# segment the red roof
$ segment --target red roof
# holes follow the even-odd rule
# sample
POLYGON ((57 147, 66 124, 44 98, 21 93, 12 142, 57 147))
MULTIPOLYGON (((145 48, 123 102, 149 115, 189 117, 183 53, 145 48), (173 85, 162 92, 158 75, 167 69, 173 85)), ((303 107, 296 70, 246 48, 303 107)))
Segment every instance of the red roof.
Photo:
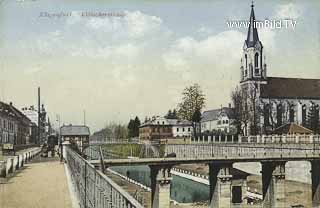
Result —
POLYGON ((285 134, 312 134, 313 132, 313 131, 302 126, 298 125, 294 123, 287 123, 275 129, 273 133, 276 134, 280 135, 285 134))

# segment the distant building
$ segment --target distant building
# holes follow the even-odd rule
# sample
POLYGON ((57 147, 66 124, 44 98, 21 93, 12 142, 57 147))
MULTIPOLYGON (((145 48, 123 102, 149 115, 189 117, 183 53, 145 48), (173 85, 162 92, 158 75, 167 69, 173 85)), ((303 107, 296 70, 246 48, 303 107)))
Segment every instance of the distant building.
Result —
POLYGON ((89 141, 90 133, 89 127, 82 125, 63 125, 60 129, 60 133, 62 140, 63 143, 66 144, 77 144, 78 147, 81 152, 85 147, 89 145, 89 141))
POLYGON ((215 109, 206 111, 203 112, 201 120, 201 132, 206 132, 219 131, 227 133, 232 133, 234 129, 235 131, 235 126, 233 125, 234 117, 234 109, 229 106, 230 107, 224 107, 219 109, 215 109))
POLYGON ((162 117, 157 116, 159 117, 154 117, 150 120, 149 120, 142 124, 139 128, 139 139, 144 140, 159 140, 163 139, 182 138, 190 138, 192 135, 192 123, 188 121, 186 121, 175 119, 169 119, 162 117))

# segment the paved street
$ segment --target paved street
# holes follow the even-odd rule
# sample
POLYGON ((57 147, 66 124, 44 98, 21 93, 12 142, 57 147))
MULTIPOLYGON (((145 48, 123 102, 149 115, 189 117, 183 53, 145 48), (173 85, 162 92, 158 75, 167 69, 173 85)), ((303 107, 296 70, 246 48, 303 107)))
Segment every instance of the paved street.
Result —
POLYGON ((32 163, 27 164, 23 169, 18 171, 14 176, 7 179, 0 179, 0 207, 11 208, 51 208, 67 208, 71 207, 71 202, 64 167, 64 165, 54 158, 48 158, 44 159, 39 157, 33 160, 32 163))

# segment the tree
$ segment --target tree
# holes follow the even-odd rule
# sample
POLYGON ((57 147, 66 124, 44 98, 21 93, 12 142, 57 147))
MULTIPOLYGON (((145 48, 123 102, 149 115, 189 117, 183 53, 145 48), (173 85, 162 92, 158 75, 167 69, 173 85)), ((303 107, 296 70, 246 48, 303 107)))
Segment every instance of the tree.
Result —
POLYGON ((318 133, 320 132, 320 128, 319 113, 319 106, 314 104, 313 103, 308 112, 307 123, 308 128, 315 132, 313 133, 318 133))
POLYGON ((134 120, 134 137, 138 137, 139 135, 139 128, 141 124, 140 120, 137 115, 134 120))
POLYGON ((130 120, 127 127, 128 129, 128 136, 129 138, 134 137, 134 121, 135 120, 131 119, 130 120))
POLYGON ((141 124, 140 119, 136 116, 134 120, 132 119, 130 119, 130 120, 127 127, 128 129, 128 134, 129 138, 135 137, 139 136, 139 127, 141 124))
POLYGON ((203 92, 198 84, 195 84, 185 88, 182 93, 182 99, 181 103, 178 104, 178 117, 185 120, 192 121, 193 125, 194 134, 196 135, 196 127, 199 122, 200 122, 201 116, 201 111, 205 106, 205 96, 203 92), (198 119, 199 117, 199 112, 200 114, 200 119, 198 119))
POLYGON ((165 116, 166 119, 178 119, 177 113, 175 108, 172 112, 172 110, 169 110, 167 114, 165 116))
POLYGON ((96 132, 92 135, 90 139, 96 141, 104 142, 107 140, 123 139, 127 139, 128 135, 127 127, 126 126, 121 124, 116 124, 115 122, 111 122, 107 124, 106 124, 104 128, 96 132))
POLYGON ((234 111, 235 115, 234 124, 235 125, 237 129, 237 133, 242 134, 246 133, 243 131, 249 129, 251 135, 255 135, 258 133, 259 129, 259 117, 262 111, 259 104, 258 99, 257 90, 258 92, 258 87, 256 83, 252 83, 245 86, 241 88, 237 87, 236 88, 231 94, 231 98, 235 109, 234 111))

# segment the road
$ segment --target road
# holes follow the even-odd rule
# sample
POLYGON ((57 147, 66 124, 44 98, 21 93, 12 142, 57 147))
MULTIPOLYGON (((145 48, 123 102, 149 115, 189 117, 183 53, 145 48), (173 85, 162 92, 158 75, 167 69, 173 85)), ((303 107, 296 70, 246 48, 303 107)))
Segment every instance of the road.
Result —
POLYGON ((0 179, 0 207, 11 208, 61 208, 71 208, 72 206, 66 177, 63 163, 61 163, 56 159, 49 158, 45 159, 39 157, 34 159, 31 163, 26 164, 24 168, 20 170, 13 176, 6 179, 0 179))

